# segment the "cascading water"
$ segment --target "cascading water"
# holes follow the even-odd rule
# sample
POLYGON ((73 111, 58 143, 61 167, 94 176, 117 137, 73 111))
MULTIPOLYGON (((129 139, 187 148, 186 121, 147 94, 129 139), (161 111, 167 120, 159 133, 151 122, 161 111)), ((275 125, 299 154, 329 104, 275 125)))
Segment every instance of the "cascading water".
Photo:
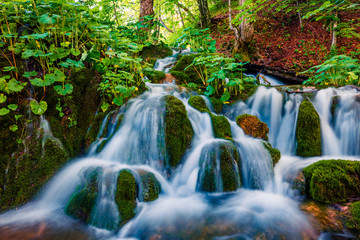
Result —
MULTIPOLYGON (((227 109, 225 115, 229 117, 233 137, 231 141, 215 138, 211 119, 209 113, 201 113, 189 105, 187 93, 180 93, 176 86, 171 84, 147 84, 149 91, 131 101, 120 111, 106 117, 101 127, 97 140, 92 146, 87 157, 75 160, 58 173, 43 190, 37 200, 27 204, 16 211, 10 211, 0 216, 0 237, 10 229, 15 231, 39 226, 40 232, 38 238, 42 239, 41 230, 43 225, 55 229, 55 236, 68 239, 78 239, 77 232, 85 239, 149 239, 158 237, 164 239, 254 239, 264 234, 270 239, 282 236, 288 239, 317 238, 305 214, 300 211, 289 182, 300 169, 321 159, 331 159, 327 157, 319 157, 306 159, 294 156, 296 146, 295 131, 299 105, 303 98, 301 94, 283 94, 273 88, 259 87, 257 93, 249 99, 247 103, 240 102, 227 109), (163 99, 167 95, 173 95, 184 103, 194 134, 191 145, 183 157, 180 165, 169 174, 165 169, 166 162, 165 133, 165 111, 163 99), (116 204, 116 192, 118 172, 125 169, 130 170, 137 181, 141 182, 141 174, 148 173, 153 174, 161 186, 161 193, 156 201, 146 203, 142 195, 137 196, 136 215, 123 226, 119 227, 122 216, 116 204), (72 196, 86 184, 89 172, 98 174, 98 182, 95 186, 99 191, 86 227, 65 214, 72 196), (270 127, 269 141, 283 153, 283 157, 273 170, 270 155, 263 145, 263 141, 245 135, 242 129, 233 121, 235 117, 244 113, 255 114, 270 127), (220 163, 222 146, 230 149, 230 165, 235 173, 236 191, 225 193, 220 163), (203 183, 207 163, 215 163, 215 187, 212 193, 200 191, 203 183), (78 232, 70 231, 75 226, 78 232)), ((359 114, 360 110, 358 92, 352 89, 343 89, 328 93, 321 89, 314 101, 315 106, 322 118, 322 129, 327 124, 332 129, 339 148, 339 155, 360 155, 359 145, 359 114), (322 92, 327 96, 341 95, 336 108, 332 108, 330 103, 324 106, 322 102, 322 92), (349 147, 348 141, 357 142, 349 147)), ((25 235, 4 235, 9 238, 21 238, 25 235)), ((328 148, 330 143, 324 142, 324 149, 328 148)), ((146 186, 139 184, 139 192, 146 186)), ((205 101, 212 111, 211 102, 205 101)), ((359 160, 357 157, 346 159, 359 160)))

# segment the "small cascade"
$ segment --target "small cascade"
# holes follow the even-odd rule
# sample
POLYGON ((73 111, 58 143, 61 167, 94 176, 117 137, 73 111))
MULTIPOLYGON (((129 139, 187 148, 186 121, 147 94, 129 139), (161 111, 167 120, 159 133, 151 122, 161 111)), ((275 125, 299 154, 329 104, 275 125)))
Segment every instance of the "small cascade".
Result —
POLYGON ((177 60, 177 57, 179 53, 178 51, 173 50, 173 55, 165 58, 163 59, 158 59, 155 64, 154 66, 154 70, 158 71, 162 71, 166 73, 169 73, 170 69, 173 67, 173 63, 177 60))
POLYGON ((42 153, 44 157, 45 151, 45 145, 47 140, 51 140, 55 142, 62 150, 63 148, 63 146, 61 142, 58 138, 54 137, 51 131, 49 123, 44 117, 42 114, 40 117, 40 129, 42 129, 42 135, 43 133, 42 142, 42 153))

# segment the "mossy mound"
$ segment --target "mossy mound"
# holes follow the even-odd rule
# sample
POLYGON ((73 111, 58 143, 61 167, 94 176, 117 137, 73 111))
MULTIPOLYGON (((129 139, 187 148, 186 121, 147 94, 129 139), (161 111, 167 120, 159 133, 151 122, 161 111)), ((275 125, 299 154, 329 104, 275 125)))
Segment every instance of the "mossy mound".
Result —
POLYGON ((205 100, 200 96, 191 96, 188 101, 189 105, 201 112, 205 112, 210 113, 210 111, 206 104, 205 100))
POLYGON ((136 181, 131 171, 127 169, 120 171, 117 180, 117 185, 115 197, 115 200, 118 207, 121 219, 120 221, 122 226, 123 225, 135 216, 136 203, 137 191, 136 181))
POLYGON ((139 55, 145 61, 149 63, 153 66, 155 64, 156 60, 156 59, 160 59, 172 56, 173 52, 167 45, 161 44, 159 45, 155 45, 145 46, 139 55))
POLYGON ((141 179, 142 193, 141 191, 143 201, 147 202, 156 200, 161 192, 161 186, 160 184, 153 173, 151 173, 142 171, 140 172, 139 172, 141 179))
POLYGON ((221 113, 223 109, 223 104, 221 100, 214 97, 211 97, 210 100, 214 109, 217 114, 221 113))
POLYGON ((349 207, 350 216, 348 218, 346 222, 346 226, 350 229, 358 233, 360 232, 360 201, 359 201, 351 204, 349 207))
POLYGON ((306 192, 314 200, 327 203, 340 202, 344 202, 353 197, 358 197, 360 194, 360 162, 341 160, 321 160, 303 169, 303 171, 306 181, 306 192))
POLYGON ((217 138, 228 139, 232 139, 232 136, 230 124, 226 117, 222 116, 217 116, 212 114, 210 115, 211 119, 214 133, 214 136, 217 138))
POLYGON ((191 54, 189 55, 184 55, 179 59, 175 65, 170 71, 171 75, 175 77, 176 79, 180 84, 192 82, 200 85, 204 85, 203 84, 197 72, 194 67, 188 68, 185 72, 185 68, 189 66, 193 61, 195 58, 200 56, 203 54, 191 54))
POLYGON ((248 114, 244 114, 237 117, 236 118, 236 122, 238 126, 242 128, 245 134, 257 138, 263 139, 267 141, 268 140, 268 136, 269 130, 266 124, 260 121, 258 117, 248 114))
POLYGON ((319 116, 311 102, 305 99, 300 105, 299 110, 296 129, 296 137, 297 143, 296 154, 297 156, 306 157, 321 156, 322 152, 321 148, 322 146, 321 137, 320 120, 319 116))
POLYGON ((90 169, 85 172, 85 183, 81 186, 79 186, 77 191, 73 195, 70 200, 65 210, 66 214, 82 221, 82 222, 89 223, 91 217, 91 213, 96 202, 98 196, 99 190, 99 182, 98 184, 99 170, 90 169))
POLYGON ((173 96, 164 96, 165 106, 165 136, 166 152, 168 163, 167 165, 171 167, 175 167, 179 164, 182 157, 186 149, 190 146, 193 135, 193 131, 191 123, 187 115, 187 110, 186 112, 185 106, 180 100, 173 96))
POLYGON ((236 147, 230 142, 218 142, 204 147, 201 154, 199 175, 198 177, 199 181, 196 188, 200 191, 213 192, 222 191, 227 192, 231 191, 235 191, 241 186, 240 167, 240 159, 238 151, 236 147))
POLYGON ((154 70, 152 71, 147 71, 145 74, 152 83, 162 83, 166 76, 164 72, 160 71, 156 71, 154 70))
POLYGON ((273 162, 273 166, 275 166, 276 163, 280 160, 281 156, 281 152, 277 149, 273 148, 269 142, 263 142, 264 147, 269 151, 271 157, 273 162))

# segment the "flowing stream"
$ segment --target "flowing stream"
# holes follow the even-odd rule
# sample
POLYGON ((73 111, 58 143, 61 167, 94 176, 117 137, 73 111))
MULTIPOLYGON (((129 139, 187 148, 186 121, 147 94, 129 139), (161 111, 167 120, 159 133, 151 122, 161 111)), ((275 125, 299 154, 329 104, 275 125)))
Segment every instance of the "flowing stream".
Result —
MULTIPOLYGON (((233 144, 229 140, 215 138, 209 114, 199 112, 188 104, 189 94, 180 90, 175 84, 147 84, 149 91, 130 101, 117 113, 110 113, 104 120, 99 132, 98 139, 91 147, 87 157, 74 160, 62 169, 46 186, 35 200, 18 209, 7 212, 0 215, 0 234, 11 239, 29 239, 29 232, 33 233, 40 239, 75 239, 254 239, 264 234, 269 239, 274 239, 280 236, 286 239, 316 239, 325 235, 318 236, 312 227, 307 217, 299 208, 299 199, 291 186, 291 181, 302 168, 321 159, 339 159, 360 160, 360 109, 359 92, 355 89, 349 88, 320 90, 311 100, 320 115, 324 156, 313 158, 301 158, 295 156, 296 143, 295 136, 296 124, 299 105, 305 97, 301 94, 284 94, 273 88, 259 87, 256 93, 246 102, 239 102, 223 111, 223 115, 229 119, 234 145, 238 151, 241 162, 240 168, 234 166, 239 175, 237 191, 224 193, 220 172, 217 176, 216 191, 212 193, 206 193, 199 190, 198 186, 202 179, 201 165, 207 162, 207 155, 219 144, 233 144), (136 216, 118 230, 120 217, 115 200, 117 173, 122 169, 130 169, 136 176, 139 171, 152 172, 161 185, 162 191, 158 199, 152 202, 144 202, 138 198, 136 216), (166 167, 165 140, 165 109, 163 99, 165 95, 172 95, 184 102, 194 133, 191 146, 186 152, 180 165, 170 173, 166 167), (88 225, 82 224, 63 213, 66 206, 77 187, 82 184, 83 176, 90 169, 99 169, 102 173, 99 183, 99 194, 88 225), (281 151, 283 157, 273 170, 271 156, 263 145, 262 141, 245 135, 242 129, 234 121, 237 115, 249 113, 257 116, 269 126, 269 142, 281 151), (46 235, 46 227, 53 229, 53 235, 46 235), (337 108, 331 107, 335 96, 337 103, 337 108)), ((175 61, 175 56, 157 62, 156 69, 167 72, 166 66, 175 61)))

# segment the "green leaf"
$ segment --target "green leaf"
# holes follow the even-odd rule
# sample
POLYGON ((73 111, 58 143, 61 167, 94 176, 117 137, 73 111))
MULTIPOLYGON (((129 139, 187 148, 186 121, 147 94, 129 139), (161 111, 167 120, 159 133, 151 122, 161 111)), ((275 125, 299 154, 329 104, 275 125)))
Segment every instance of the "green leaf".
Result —
POLYGON ((56 19, 52 17, 49 16, 47 12, 46 14, 39 16, 39 22, 42 24, 54 24, 56 23, 56 19))
POLYGON ((35 101, 31 101, 30 106, 33 113, 37 115, 41 115, 46 112, 48 106, 46 102, 44 101, 40 101, 42 102, 38 103, 35 101))
POLYGON ((11 79, 8 84, 8 89, 12 92, 19 92, 25 87, 27 83, 26 82, 22 83, 14 79, 11 79))
POLYGON ((109 105, 107 102, 103 102, 102 106, 101 107, 102 111, 104 112, 108 109, 109 105))
POLYGON ((26 72, 22 75, 27 78, 35 77, 38 73, 35 71, 31 71, 33 72, 26 72))
POLYGON ((9 109, 13 111, 15 111, 18 107, 19 106, 15 104, 11 104, 7 106, 8 108, 9 109))
POLYGON ((35 78, 30 80, 30 81, 33 86, 37 86, 42 87, 49 86, 54 82, 51 82, 51 81, 47 76, 50 74, 46 75, 44 80, 40 78, 35 78))
POLYGON ((14 116, 16 121, 24 115, 16 115, 14 116))
POLYGON ((0 111, 0 116, 8 115, 7 114, 11 111, 9 109, 5 108, 1 108, 0 111))
POLYGON ((119 97, 115 97, 113 100, 113 103, 117 105, 117 106, 121 106, 123 103, 123 99, 120 95, 119 97))
POLYGON ((5 102, 7 100, 7 96, 3 94, 0 94, 0 104, 5 102))
POLYGON ((62 85, 58 85, 54 86, 55 91, 60 95, 64 96, 68 94, 71 94, 73 91, 73 85, 71 84, 65 84, 64 87, 62 85))
POLYGON ((226 92, 226 88, 223 94, 220 99, 222 102, 226 102, 230 97, 230 94, 227 90, 226 92))
POLYGON ((13 126, 12 124, 9 128, 12 132, 16 132, 18 129, 18 127, 15 123, 13 126))
POLYGON ((19 70, 15 67, 9 66, 5 67, 3 69, 4 72, 8 72, 12 71, 16 72, 19 70))
POLYGON ((75 57, 80 55, 81 54, 80 50, 72 48, 70 51, 72 55, 76 56, 75 57))

